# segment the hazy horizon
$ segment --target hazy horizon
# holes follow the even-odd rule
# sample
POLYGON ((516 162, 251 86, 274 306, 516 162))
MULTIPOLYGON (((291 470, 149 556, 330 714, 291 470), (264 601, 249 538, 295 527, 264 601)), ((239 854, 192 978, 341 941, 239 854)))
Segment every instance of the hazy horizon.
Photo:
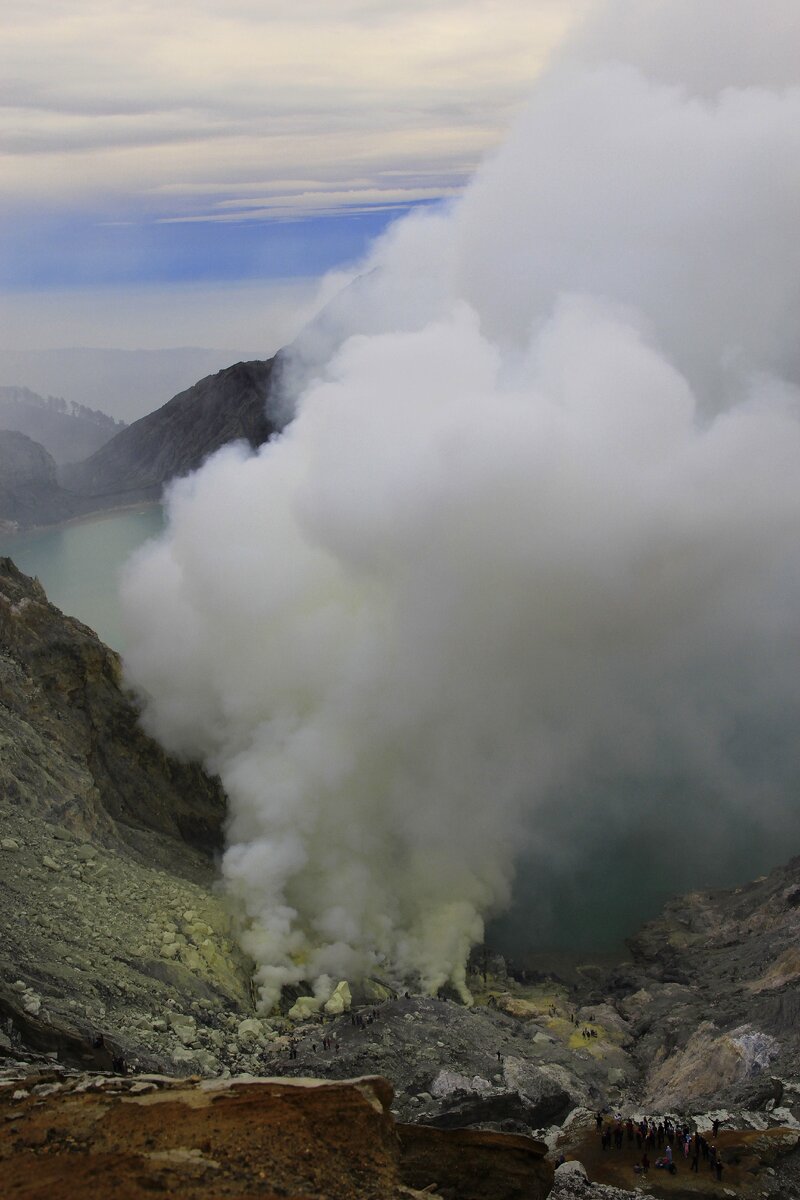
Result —
POLYGON ((205 376, 242 360, 265 359, 290 342, 314 310, 320 284, 317 279, 296 279, 213 286, 181 284, 158 287, 112 287, 85 289, 78 298, 70 291, 0 294, 0 386, 19 386, 97 408, 129 423, 157 408, 205 376), (55 343, 47 346, 38 341, 41 328, 49 329, 55 343))
POLYGON ((177 394, 204 378, 237 362, 269 357, 257 351, 216 350, 193 347, 135 350, 119 348, 63 347, 36 351, 0 351, 0 386, 23 387, 43 397, 54 396, 101 411, 114 418, 130 424, 161 407, 177 394))

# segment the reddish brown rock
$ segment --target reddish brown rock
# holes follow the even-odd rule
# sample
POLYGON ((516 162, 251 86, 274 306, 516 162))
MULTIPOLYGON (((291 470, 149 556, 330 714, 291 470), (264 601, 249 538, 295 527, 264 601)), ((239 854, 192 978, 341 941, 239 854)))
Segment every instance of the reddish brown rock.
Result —
POLYGON ((404 1181, 423 1190, 433 1182, 440 1194, 456 1196, 460 1200, 534 1200, 548 1195, 553 1182, 553 1168, 544 1158, 547 1149, 544 1144, 524 1136, 468 1129, 443 1130, 419 1125, 399 1125, 397 1129, 401 1146, 401 1164, 404 1181))
POLYGON ((115 1200, 143 1200, 159 1193, 189 1200, 240 1200, 278 1196, 301 1200, 398 1200, 424 1188, 426 1195, 473 1200, 538 1200, 546 1195, 553 1177, 541 1144, 513 1135, 396 1127, 389 1109, 393 1089, 379 1076, 340 1082, 312 1080, 275 1080, 179 1081, 156 1077, 129 1080, 86 1076, 63 1083, 41 1083, 37 1078, 0 1087, 0 1165, 5 1193, 17 1200, 49 1200, 60 1195, 78 1200, 114 1195, 115 1200))

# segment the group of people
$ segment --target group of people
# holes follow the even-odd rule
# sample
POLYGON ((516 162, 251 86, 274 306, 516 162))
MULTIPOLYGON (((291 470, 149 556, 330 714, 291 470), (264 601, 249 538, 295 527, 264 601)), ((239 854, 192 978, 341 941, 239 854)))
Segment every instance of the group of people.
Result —
MULTIPOLYGON (((340 1048, 340 1043, 338 1040, 326 1035, 321 1040, 321 1048, 325 1051, 333 1051, 338 1054, 340 1048)), ((296 1037, 290 1037, 287 1048, 289 1059, 297 1059, 300 1043, 296 1037)), ((313 1040, 310 1045, 312 1053, 317 1054, 317 1043, 313 1040)))
POLYGON ((596 1126, 604 1153, 613 1146, 621 1152, 625 1140, 631 1150, 636 1142, 636 1153, 641 1156, 633 1169, 638 1173, 647 1173, 651 1165, 650 1153, 658 1154, 653 1165, 672 1174, 677 1172, 675 1157, 681 1153, 685 1160, 690 1160, 690 1170, 698 1172, 701 1159, 715 1173, 718 1181, 722 1179, 723 1163, 716 1145, 720 1122, 715 1120, 712 1127, 713 1142, 685 1123, 674 1123, 669 1116, 659 1120, 644 1118, 637 1122, 630 1118, 624 1121, 620 1115, 607 1122, 600 1111, 596 1115, 596 1126))
POLYGON ((367 1026, 373 1024, 378 1018, 379 1014, 377 1008, 372 1008, 366 1016, 362 1013, 351 1012, 351 1024, 355 1027, 365 1031, 367 1026))
MULTIPOLYGON (((374 1007, 365 1012, 350 1012, 351 1025, 355 1028, 365 1032, 368 1027, 379 1019, 379 1010, 374 1007)), ((319 1043, 315 1040, 310 1040, 310 1049, 314 1055, 318 1052, 318 1044, 322 1051, 338 1053, 341 1047, 339 1039, 326 1034, 321 1039, 319 1043)), ((289 1060, 297 1059, 301 1043, 296 1036, 291 1035, 286 1046, 289 1060)))

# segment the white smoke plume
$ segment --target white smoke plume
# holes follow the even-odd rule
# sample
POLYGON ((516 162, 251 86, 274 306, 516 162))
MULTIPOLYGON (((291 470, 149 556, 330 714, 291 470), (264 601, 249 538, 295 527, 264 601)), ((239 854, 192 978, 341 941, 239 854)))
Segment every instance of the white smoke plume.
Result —
POLYGON ((791 827, 799 774, 795 739, 800 706, 800 90, 784 76, 800 59, 795 3, 683 0, 646 6, 660 41, 639 29, 636 4, 614 4, 539 82, 527 113, 453 208, 403 220, 376 246, 359 279, 314 325, 296 350, 303 389, 285 434, 256 453, 228 447, 169 492, 167 533, 131 563, 125 582, 128 676, 144 697, 146 726, 169 750, 196 757, 221 776, 232 806, 223 879, 244 914, 243 943, 256 960, 264 1005, 274 1004, 282 985, 307 979, 324 999, 332 979, 384 972, 434 990, 448 982, 465 994, 466 953, 511 895, 515 863, 536 838, 537 820, 564 838, 630 789, 663 797, 665 780, 681 789, 662 809, 641 801, 625 822, 658 821, 714 804, 721 836, 746 812, 778 828, 791 827), (723 31, 719 40, 689 41, 691 22, 723 31))

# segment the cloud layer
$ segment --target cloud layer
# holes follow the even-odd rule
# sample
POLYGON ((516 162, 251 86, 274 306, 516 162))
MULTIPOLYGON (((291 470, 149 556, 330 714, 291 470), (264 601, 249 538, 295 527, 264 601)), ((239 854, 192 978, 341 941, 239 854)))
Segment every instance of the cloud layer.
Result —
MULTIPOLYGON (((565 840, 594 853, 580 832, 619 818, 629 839, 658 828, 667 858, 675 837, 684 861, 724 856, 752 819, 784 831, 796 828, 800 694, 800 403, 796 344, 800 270, 792 196, 800 159, 800 90, 745 85, 738 57, 730 88, 668 80, 649 57, 600 63, 582 47, 540 82, 528 111, 449 213, 420 214, 392 228, 363 270, 297 346, 297 415, 282 437, 256 454, 229 447, 171 490, 167 534, 132 563, 125 585, 129 677, 144 696, 146 725, 169 749, 199 758, 221 775, 232 804, 223 876, 237 907, 267 1007, 286 983, 307 980, 323 998, 333 978, 382 971, 433 990, 448 982, 463 992, 467 950, 511 897, 515 865, 530 850, 555 857, 565 840), (718 817, 711 848, 685 835, 693 814, 713 807, 718 817)), ((734 43, 755 39, 741 7, 734 43)), ((768 13, 758 34, 769 43, 768 13)))
POLYGON ((262 2, 258 4, 178 1, 171 4, 76 1, 67 7, 53 3, 4 4, 0 59, 0 149, 3 159, 1 199, 11 204, 68 202, 142 219, 260 220, 269 215, 356 211, 365 206, 405 207, 419 197, 435 198, 462 184, 487 146, 493 144, 544 58, 584 2, 485 5, 477 0, 440 0, 434 5, 357 0, 336 4, 262 2))

